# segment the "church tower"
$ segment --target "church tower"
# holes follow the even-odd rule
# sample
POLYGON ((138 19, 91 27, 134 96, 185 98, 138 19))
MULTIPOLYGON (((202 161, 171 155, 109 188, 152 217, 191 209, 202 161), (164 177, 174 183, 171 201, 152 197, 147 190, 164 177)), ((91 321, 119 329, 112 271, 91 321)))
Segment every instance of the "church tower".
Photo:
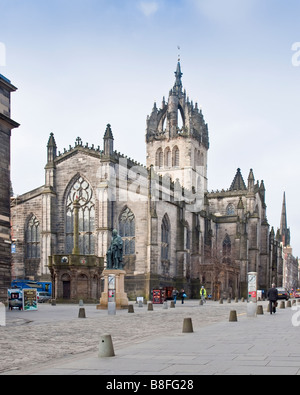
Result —
POLYGON ((281 241, 284 247, 286 247, 290 245, 290 230, 287 226, 287 219, 286 200, 285 193, 284 191, 283 197, 282 210, 281 214, 280 231, 281 241))
POLYGON ((192 191, 202 200, 207 189, 207 153, 209 148, 208 127, 204 120, 201 109, 199 110, 197 103, 195 105, 190 100, 182 86, 182 75, 180 61, 178 61, 177 68, 175 72, 175 82, 173 87, 169 93, 168 102, 163 98, 161 107, 159 110, 155 102, 154 104, 151 115, 147 117, 146 139, 147 151, 147 167, 153 166, 155 171, 162 176, 168 176, 174 181, 178 180, 182 187, 192 191))

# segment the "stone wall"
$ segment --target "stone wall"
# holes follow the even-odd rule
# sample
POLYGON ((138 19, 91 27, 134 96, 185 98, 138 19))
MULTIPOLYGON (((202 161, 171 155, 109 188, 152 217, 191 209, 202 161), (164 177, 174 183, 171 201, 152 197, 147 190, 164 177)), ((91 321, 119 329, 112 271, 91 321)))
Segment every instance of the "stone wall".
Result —
POLYGON ((2 105, 0 108, 0 300, 7 300, 7 290, 10 286, 11 278, 11 248, 10 215, 10 192, 11 188, 10 173, 10 146, 11 130, 19 125, 10 119, 10 92, 17 90, 7 79, 0 75, 0 101, 2 105))

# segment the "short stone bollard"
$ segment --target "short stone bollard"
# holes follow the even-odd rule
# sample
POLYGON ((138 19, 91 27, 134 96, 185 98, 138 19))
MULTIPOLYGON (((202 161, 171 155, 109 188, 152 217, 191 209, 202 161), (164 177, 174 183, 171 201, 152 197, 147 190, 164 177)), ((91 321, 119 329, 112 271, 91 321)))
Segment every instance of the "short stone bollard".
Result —
POLYGON ((268 303, 267 306, 267 312, 270 312, 270 303, 268 303))
POLYGON ((139 300, 138 305, 138 307, 143 307, 143 301, 141 300, 139 300))
POLYGON ((168 302, 166 301, 164 301, 163 305, 163 309, 168 309, 168 302))
POLYGON ((286 307, 291 307, 291 302, 289 299, 286 304, 286 307))
POLYGON ((281 309, 285 309, 285 303, 286 302, 282 301, 281 300, 279 308, 281 309))
POLYGON ((174 301, 171 301, 170 304, 170 308, 175 308, 175 305, 174 301))
POLYGON ((227 300, 227 303, 231 303, 231 299, 229 297, 227 300))
POLYGON ((100 337, 100 339, 98 351, 98 356, 99 358, 104 357, 111 357, 115 356, 114 349, 112 341, 111 336, 110 334, 105 334, 100 337))
POLYGON ((236 310, 231 310, 230 313, 229 318, 229 322, 237 322, 237 315, 236 310))
POLYGON ((85 308, 81 307, 80 306, 79 311, 78 318, 86 318, 85 312, 85 308))
POLYGON ((256 314, 259 315, 263 315, 264 314, 263 310, 263 306, 262 305, 258 305, 257 308, 256 314))
POLYGON ((80 299, 79 302, 79 306, 82 306, 80 307, 84 306, 84 304, 82 299, 80 299))
POLYGON ((235 303, 238 303, 239 299, 238 301, 238 297, 235 298, 235 303))
POLYGON ((153 311, 153 306, 152 302, 149 302, 148 305, 148 309, 146 310, 150 311, 153 311))
POLYGON ((243 296, 241 299, 241 302, 245 302, 245 298, 243 296))
POLYGON ((223 298, 220 298, 219 303, 219 304, 223 304, 223 298))
POLYGON ((183 325, 182 333, 192 333, 193 331, 192 319, 190 318, 184 318, 183 325))
POLYGON ((199 305, 203 305, 203 300, 201 299, 199 303, 199 305))
POLYGON ((51 299, 51 304, 52 306, 56 306, 56 299, 51 299))
POLYGON ((128 307, 128 313, 134 313, 134 306, 131 304, 129 304, 128 307))

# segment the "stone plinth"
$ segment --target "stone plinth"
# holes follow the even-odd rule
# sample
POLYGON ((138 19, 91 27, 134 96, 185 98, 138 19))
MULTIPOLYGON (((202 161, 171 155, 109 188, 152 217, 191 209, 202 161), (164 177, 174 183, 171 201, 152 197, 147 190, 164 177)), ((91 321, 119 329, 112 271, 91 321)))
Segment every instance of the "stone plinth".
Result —
POLYGON ((100 303, 97 307, 97 309, 108 309, 109 290, 109 286, 108 281, 109 276, 115 276, 115 297, 114 295, 116 305, 116 309, 128 309, 128 299, 127 295, 124 290, 124 280, 126 272, 124 270, 114 269, 107 269, 103 271, 102 275, 104 278, 104 290, 101 294, 100 303))

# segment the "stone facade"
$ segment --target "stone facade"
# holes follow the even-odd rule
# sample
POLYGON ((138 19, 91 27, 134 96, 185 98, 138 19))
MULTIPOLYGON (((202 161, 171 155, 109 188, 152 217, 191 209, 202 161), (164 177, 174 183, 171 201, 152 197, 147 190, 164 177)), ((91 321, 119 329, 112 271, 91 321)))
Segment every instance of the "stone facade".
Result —
MULTIPOLYGON (((23 277, 44 278, 49 277, 48 257, 70 254, 72 250, 74 200, 79 201, 79 247, 81 256, 94 255, 105 259, 113 228, 117 229, 124 242, 125 291, 129 297, 142 296, 149 298, 153 289, 168 286, 185 289, 190 297, 198 297, 201 285, 205 285, 212 297, 247 296, 246 273, 251 270, 259 272, 259 287, 267 289, 280 270, 280 248, 267 222, 264 183, 256 183, 251 169, 246 187, 239 168, 229 190, 207 192, 207 161, 209 145, 208 128, 201 111, 188 97, 182 88, 180 62, 175 73, 175 84, 169 93, 168 102, 163 98, 161 110, 154 104, 152 112, 147 118, 146 137, 147 154, 146 167, 114 150, 114 139, 111 126, 107 125, 103 138, 103 149, 85 144, 78 136, 74 146, 57 153, 55 138, 52 132, 47 145, 48 160, 45 169, 45 185, 21 196, 12 202, 13 228, 18 237, 13 264, 13 277, 23 277)), ((68 274, 60 271, 61 279, 68 274)))
POLYGON ((6 78, 0 75, 0 181, 0 262, 0 300, 7 300, 7 290, 10 286, 11 278, 11 257, 10 206, 10 193, 11 189, 10 172, 10 146, 11 130, 19 126, 16 122, 12 120, 10 116, 11 112, 10 107, 10 96, 17 88, 12 85, 6 78))

